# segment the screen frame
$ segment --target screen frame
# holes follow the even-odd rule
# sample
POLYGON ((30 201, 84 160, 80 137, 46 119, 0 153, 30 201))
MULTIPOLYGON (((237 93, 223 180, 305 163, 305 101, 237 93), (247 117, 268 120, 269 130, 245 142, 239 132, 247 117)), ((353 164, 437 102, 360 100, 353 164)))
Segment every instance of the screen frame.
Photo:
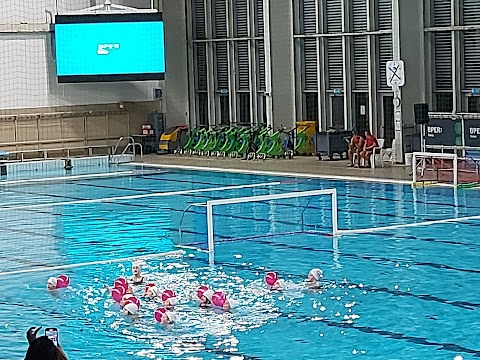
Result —
MULTIPOLYGON (((96 14, 74 15, 55 15, 55 25, 60 24, 106 23, 137 22, 163 22, 163 15, 160 11, 156 13, 131 13, 109 14, 96 14)), ((100 82, 142 81, 155 80, 165 80, 165 72, 161 73, 143 73, 121 74, 95 75, 67 75, 57 76, 58 83, 77 83, 100 82)), ((56 50, 56 41, 54 46, 56 50)), ((165 48, 165 37, 164 40, 163 38, 165 48)), ((55 33, 55 26, 54 28, 54 35, 55 33)))

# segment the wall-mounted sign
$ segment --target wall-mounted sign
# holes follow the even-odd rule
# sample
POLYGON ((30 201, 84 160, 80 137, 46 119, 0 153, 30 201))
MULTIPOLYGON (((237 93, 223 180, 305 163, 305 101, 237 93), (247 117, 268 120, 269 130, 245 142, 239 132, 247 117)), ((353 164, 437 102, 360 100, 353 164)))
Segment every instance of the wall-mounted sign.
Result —
POLYGON ((480 120, 466 120, 464 121, 465 131, 465 146, 471 146, 480 147, 480 120))
POLYGON ((425 141, 426 145, 461 146, 462 144, 462 125, 460 121, 444 119, 430 119, 430 122, 425 126, 426 130, 425 137, 425 141))

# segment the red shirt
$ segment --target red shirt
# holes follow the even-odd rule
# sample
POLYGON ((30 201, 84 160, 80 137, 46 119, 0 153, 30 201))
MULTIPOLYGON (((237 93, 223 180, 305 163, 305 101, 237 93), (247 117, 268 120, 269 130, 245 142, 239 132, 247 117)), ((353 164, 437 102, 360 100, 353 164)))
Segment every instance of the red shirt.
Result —
POLYGON ((367 135, 366 140, 366 147, 378 146, 378 143, 376 137, 372 135, 367 135))

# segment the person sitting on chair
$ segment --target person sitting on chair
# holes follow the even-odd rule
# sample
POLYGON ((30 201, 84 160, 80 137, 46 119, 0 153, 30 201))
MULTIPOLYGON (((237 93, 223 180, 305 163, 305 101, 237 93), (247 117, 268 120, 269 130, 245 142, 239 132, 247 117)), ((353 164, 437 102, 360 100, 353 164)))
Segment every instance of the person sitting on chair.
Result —
POLYGON ((369 131, 365 131, 365 138, 366 138, 363 150, 360 155, 360 157, 364 159, 365 165, 365 167, 371 167, 371 163, 370 162, 372 154, 373 154, 374 148, 379 146, 376 137, 372 135, 369 131))
POLYGON ((348 157, 350 161, 348 167, 350 167, 354 166, 354 155, 357 154, 357 157, 355 167, 359 166, 360 159, 360 155, 363 150, 364 146, 364 139, 359 135, 357 131, 354 131, 351 139, 349 145, 348 153, 348 157))

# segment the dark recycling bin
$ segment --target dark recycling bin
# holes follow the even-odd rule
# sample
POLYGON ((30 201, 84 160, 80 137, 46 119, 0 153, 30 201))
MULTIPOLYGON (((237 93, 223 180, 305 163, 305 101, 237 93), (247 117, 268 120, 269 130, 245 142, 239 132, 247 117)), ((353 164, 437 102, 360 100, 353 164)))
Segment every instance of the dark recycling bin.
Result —
POLYGON ((314 137, 315 149, 315 153, 319 160, 322 160, 322 156, 328 156, 332 161, 334 154, 338 154, 342 159, 345 153, 345 157, 348 151, 348 144, 346 139, 351 137, 352 133, 351 131, 344 131, 331 130, 323 132, 317 132, 314 137))

